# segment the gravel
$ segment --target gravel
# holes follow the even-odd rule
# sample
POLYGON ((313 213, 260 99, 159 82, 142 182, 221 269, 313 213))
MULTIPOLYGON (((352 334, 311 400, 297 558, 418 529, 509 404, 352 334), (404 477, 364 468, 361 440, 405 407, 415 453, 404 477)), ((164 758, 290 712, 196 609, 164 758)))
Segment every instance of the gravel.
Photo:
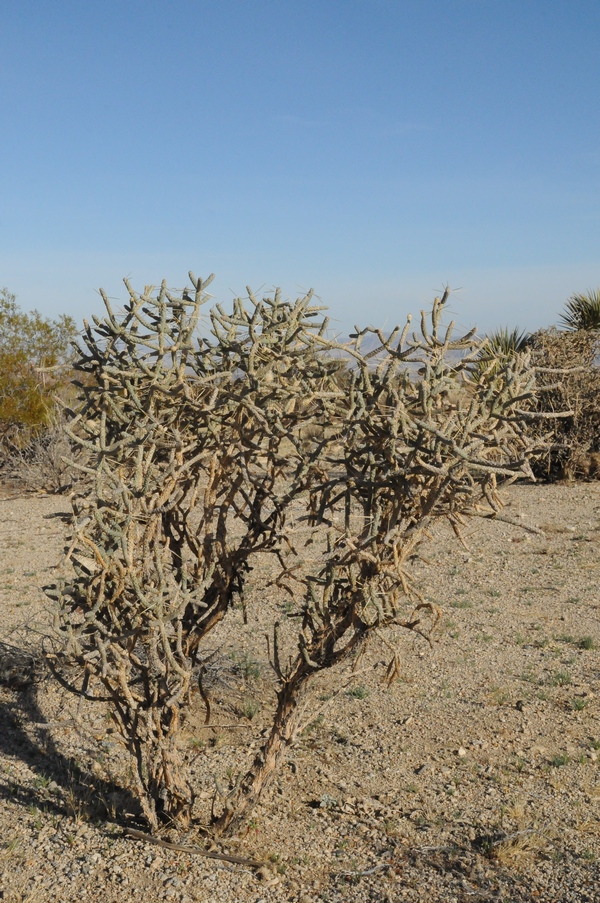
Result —
MULTIPOLYGON (((314 689, 322 714, 307 728, 241 836, 217 847, 266 864, 259 871, 159 847, 125 836, 118 821, 139 818, 127 791, 127 764, 101 713, 93 713, 97 741, 72 727, 73 703, 48 680, 37 687, 0 685, 0 898, 4 901, 158 901, 239 903, 405 901, 600 901, 600 855, 599 594, 600 492, 597 482, 548 486, 519 484, 508 489, 510 519, 543 529, 544 536, 505 523, 476 520, 469 525, 466 550, 442 527, 413 569, 421 593, 444 612, 432 649, 406 632, 387 637, 401 652, 402 674, 389 690, 384 686, 387 646, 371 645, 355 672, 322 676, 314 689)), ((265 566, 249 589, 248 626, 235 611, 215 636, 215 646, 257 663, 247 679, 232 670, 223 686, 214 686, 215 724, 236 725, 236 729, 203 729, 204 706, 193 712, 187 730, 200 822, 207 821, 215 782, 243 770, 261 741, 273 695, 263 630, 280 603, 267 586, 269 574, 265 566), (239 698, 258 698, 261 711, 251 721, 239 713, 239 698)), ((7 488, 0 500, 0 643, 34 647, 50 616, 42 586, 59 577, 68 501, 52 496, 19 496, 7 488)), ((181 843, 207 844, 195 828, 181 843)))

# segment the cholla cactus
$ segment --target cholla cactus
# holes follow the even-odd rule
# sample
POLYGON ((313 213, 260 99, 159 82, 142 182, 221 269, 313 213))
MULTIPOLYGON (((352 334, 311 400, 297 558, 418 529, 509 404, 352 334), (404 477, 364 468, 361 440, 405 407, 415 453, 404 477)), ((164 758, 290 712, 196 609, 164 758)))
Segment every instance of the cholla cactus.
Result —
POLYGON ((244 591, 247 574, 258 551, 274 554, 282 565, 278 585, 290 588, 302 628, 296 637, 274 624, 271 651, 279 698, 265 747, 214 819, 215 831, 235 827, 251 809, 298 729, 300 705, 315 673, 340 663, 381 628, 399 626, 424 633, 423 613, 436 614, 412 588, 408 562, 433 520, 447 517, 459 533, 461 520, 483 500, 492 514, 500 505, 495 482, 527 471, 528 441, 521 425, 533 384, 526 356, 513 355, 486 381, 476 377, 480 344, 471 333, 457 340, 439 324, 447 296, 434 302, 430 328, 423 314, 420 336, 409 336, 409 325, 387 337, 377 330, 359 330, 350 345, 341 346, 327 337, 327 323, 310 294, 291 303, 280 296, 234 302, 231 314, 218 305, 209 312, 210 333, 198 339, 196 330, 209 283, 191 275, 192 294, 148 289, 140 296, 132 290, 123 315, 116 316, 105 296, 107 316, 87 324, 76 367, 83 372, 84 404, 71 416, 69 435, 86 453, 87 484, 74 499, 74 532, 68 552, 75 576, 56 592, 63 645, 55 651, 53 665, 78 693, 105 702, 134 763, 138 795, 151 828, 163 821, 186 826, 192 815, 193 791, 178 747, 182 723, 189 711, 195 669, 202 669, 206 638, 244 591), (327 543, 325 557, 315 561, 287 520, 292 505, 303 509, 304 518, 327 543), (380 342, 376 352, 362 353, 362 338, 371 331, 380 342))
POLYGON ((163 284, 155 299, 149 287, 140 297, 129 286, 130 300, 122 317, 115 316, 105 295, 106 317, 85 325, 84 342, 76 367, 85 374, 83 406, 72 416, 68 435, 87 452, 88 484, 73 501, 76 527, 68 553, 76 576, 58 592, 61 630, 69 638, 54 667, 78 665, 81 671, 77 692, 107 701, 116 725, 134 760, 138 792, 147 820, 154 829, 161 818, 185 824, 191 813, 193 795, 178 748, 180 728, 189 706, 194 667, 202 662, 201 640, 222 619, 236 595, 242 595, 250 557, 258 551, 278 551, 289 505, 309 484, 318 448, 307 448, 300 435, 300 424, 323 421, 329 384, 339 365, 327 356, 319 337, 327 329, 309 295, 290 304, 278 294, 259 302, 250 294, 251 312, 237 299, 232 315, 217 307, 211 311, 212 337, 196 339, 195 332, 208 284, 190 274, 194 293, 171 294, 163 284))
MULTIPOLYGON (((471 334, 452 340, 452 325, 442 332, 441 317, 449 292, 434 302, 430 328, 423 313, 420 336, 409 337, 409 322, 386 338, 379 330, 357 330, 354 343, 346 349, 354 364, 349 370, 349 389, 338 396, 337 422, 341 431, 336 446, 330 446, 319 483, 309 488, 313 523, 327 532, 327 553, 319 568, 302 572, 299 612, 302 627, 296 639, 274 625, 271 662, 279 680, 278 703, 270 736, 237 790, 226 801, 216 829, 235 828, 255 802, 297 732, 306 702, 306 691, 314 674, 339 664, 382 628, 400 627, 425 633, 424 615, 436 620, 439 613, 419 596, 411 582, 408 563, 434 520, 447 518, 459 535, 464 516, 475 513, 481 502, 491 515, 501 507, 496 481, 513 480, 520 472, 532 476, 526 459, 530 443, 523 427, 524 408, 532 394, 533 380, 526 355, 514 354, 499 367, 492 383, 478 381, 478 357, 483 343, 471 334), (375 352, 361 353, 362 338, 371 331, 381 343, 375 352)), ((388 672, 391 679, 399 666, 395 657, 388 672)))

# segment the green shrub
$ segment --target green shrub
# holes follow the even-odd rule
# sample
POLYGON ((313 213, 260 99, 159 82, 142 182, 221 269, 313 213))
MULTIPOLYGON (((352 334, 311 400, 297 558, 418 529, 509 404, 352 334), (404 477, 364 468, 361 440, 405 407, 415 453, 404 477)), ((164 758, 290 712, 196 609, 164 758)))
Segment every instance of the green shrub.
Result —
POLYGON ((33 437, 42 433, 51 421, 55 412, 55 395, 65 389, 70 379, 70 343, 77 333, 73 318, 64 315, 55 320, 43 317, 35 310, 29 313, 22 312, 16 301, 16 296, 5 288, 0 290, 0 460, 8 455, 13 448, 24 449, 33 437))

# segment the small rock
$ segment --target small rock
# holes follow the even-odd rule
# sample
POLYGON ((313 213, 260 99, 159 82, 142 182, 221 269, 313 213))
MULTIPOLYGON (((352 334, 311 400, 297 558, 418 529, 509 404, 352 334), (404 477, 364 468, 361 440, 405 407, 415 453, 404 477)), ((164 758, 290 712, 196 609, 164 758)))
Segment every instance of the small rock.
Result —
POLYGON ((466 757, 467 753, 466 749, 462 746, 460 747, 459 747, 456 753, 459 757, 466 757))

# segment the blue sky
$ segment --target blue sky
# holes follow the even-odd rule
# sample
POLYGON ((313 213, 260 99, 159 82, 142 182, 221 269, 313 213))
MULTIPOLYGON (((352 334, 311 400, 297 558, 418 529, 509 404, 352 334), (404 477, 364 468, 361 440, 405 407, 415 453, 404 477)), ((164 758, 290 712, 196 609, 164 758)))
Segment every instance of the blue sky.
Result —
POLYGON ((211 289, 218 300, 279 284, 289 296, 313 286, 342 332, 356 323, 388 327, 423 308, 446 283, 456 289, 451 308, 460 326, 537 328, 555 322, 568 295, 600 284, 600 71, 597 47, 600 34, 600 4, 595 0, 303 0, 111 0, 92 4, 74 0, 6 0, 0 19, 0 283, 16 293, 23 308, 83 317, 103 311, 97 288, 124 300, 123 275, 139 287, 167 278, 172 286, 183 286, 188 270, 218 275, 211 289))

